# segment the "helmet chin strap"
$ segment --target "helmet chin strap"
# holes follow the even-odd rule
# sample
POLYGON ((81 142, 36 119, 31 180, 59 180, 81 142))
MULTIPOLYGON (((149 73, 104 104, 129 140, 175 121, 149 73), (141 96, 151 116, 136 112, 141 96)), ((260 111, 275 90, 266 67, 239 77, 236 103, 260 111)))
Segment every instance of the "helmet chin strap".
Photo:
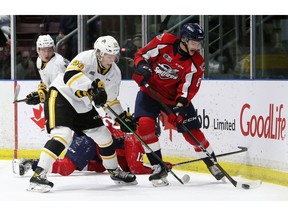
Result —
POLYGON ((98 67, 97 73, 98 72, 100 74, 104 75, 110 70, 111 66, 110 66, 107 68, 103 66, 100 60, 97 61, 98 67))
POLYGON ((186 56, 189 55, 188 46, 187 47, 187 42, 185 42, 181 40, 179 44, 178 49, 179 54, 184 55, 182 56, 186 56), (186 51, 182 49, 180 45, 182 42, 183 45, 186 49, 186 51))
POLYGON ((107 69, 102 65, 101 61, 103 59, 100 60, 99 58, 98 60, 97 63, 98 61, 98 66, 102 69, 107 69))
POLYGON ((97 60, 98 65, 101 69, 105 69, 106 68, 102 65, 101 61, 103 60, 103 58, 99 53, 95 52, 97 60))

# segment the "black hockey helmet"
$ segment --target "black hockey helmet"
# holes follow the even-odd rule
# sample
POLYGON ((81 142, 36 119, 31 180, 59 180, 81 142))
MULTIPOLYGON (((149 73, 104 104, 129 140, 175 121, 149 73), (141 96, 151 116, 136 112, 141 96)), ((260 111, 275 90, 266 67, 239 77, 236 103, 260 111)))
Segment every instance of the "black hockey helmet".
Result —
POLYGON ((180 36, 182 40, 186 41, 193 40, 198 41, 202 41, 204 38, 204 31, 200 26, 199 24, 195 23, 187 23, 189 24, 185 24, 181 29, 180 36))

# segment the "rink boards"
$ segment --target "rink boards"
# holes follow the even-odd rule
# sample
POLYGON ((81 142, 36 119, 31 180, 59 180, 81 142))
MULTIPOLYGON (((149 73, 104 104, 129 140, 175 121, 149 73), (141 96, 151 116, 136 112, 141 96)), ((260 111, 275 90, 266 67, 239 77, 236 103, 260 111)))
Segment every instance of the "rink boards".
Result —
MULTIPOLYGON (((288 82, 282 81, 245 81, 203 80, 199 92, 193 101, 202 125, 202 130, 217 154, 237 150, 237 146, 243 146, 248 148, 248 152, 226 157, 219 158, 220 163, 232 175, 241 175, 252 179, 259 178, 263 180, 288 186, 287 178, 288 168, 288 148, 286 135, 287 131, 288 101, 285 94, 288 90, 288 82)), ((45 119, 42 105, 29 106, 24 103, 13 104, 15 81, 0 81, 1 102, 0 111, 0 159, 11 159, 15 157, 38 157, 42 147, 49 138, 45 131, 45 119)), ((163 113, 160 117, 161 125, 161 145, 165 159, 175 163, 192 159, 197 157, 191 145, 187 144, 184 140, 167 121, 167 117, 163 113)), ((135 98, 139 87, 132 81, 122 81, 119 97, 124 109, 129 108, 133 114, 135 98)), ((18 99, 22 99, 30 92, 36 90, 39 81, 17 81, 21 88, 18 99)), ((202 172, 208 172, 202 162, 176 167, 180 169, 187 169, 202 172)), ((99 109, 100 114, 104 112, 99 109)))

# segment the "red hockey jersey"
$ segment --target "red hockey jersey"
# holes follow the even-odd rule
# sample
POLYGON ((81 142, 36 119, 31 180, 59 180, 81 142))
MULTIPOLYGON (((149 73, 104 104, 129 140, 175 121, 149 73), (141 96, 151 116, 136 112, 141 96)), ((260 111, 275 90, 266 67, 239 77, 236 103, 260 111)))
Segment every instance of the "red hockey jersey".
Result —
MULTIPOLYGON (((178 50, 180 41, 177 37, 171 34, 165 33, 155 37, 144 47, 139 50, 135 55, 135 65, 137 66, 139 62, 145 60, 150 63, 154 71, 148 83, 161 97, 165 104, 176 105, 177 98, 181 97, 186 98, 189 104, 199 89, 204 71, 204 60, 200 53, 196 51, 193 56, 186 55, 186 56, 181 55, 178 50)), ((143 86, 141 86, 141 90, 153 97, 147 89, 143 86)))

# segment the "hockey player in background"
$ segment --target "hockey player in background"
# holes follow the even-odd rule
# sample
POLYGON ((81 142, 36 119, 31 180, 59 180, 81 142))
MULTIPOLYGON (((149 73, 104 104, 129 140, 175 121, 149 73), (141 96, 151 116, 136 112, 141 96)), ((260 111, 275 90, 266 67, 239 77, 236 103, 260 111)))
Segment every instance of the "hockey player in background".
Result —
POLYGON ((36 62, 36 64, 41 80, 40 84, 38 86, 38 90, 30 93, 26 97, 25 102, 30 105, 35 105, 40 103, 44 103, 48 90, 52 82, 56 77, 60 73, 64 73, 69 63, 69 61, 61 56, 61 55, 55 52, 55 45, 53 40, 50 35, 40 35, 37 39, 36 44, 36 48, 38 55, 36 62))
POLYGON ((50 191, 54 184, 48 180, 46 175, 59 155, 68 147, 72 140, 72 130, 77 134, 83 133, 92 139, 98 145, 100 154, 103 161, 103 165, 110 174, 111 179, 116 183, 123 184, 137 184, 136 177, 133 173, 123 171, 119 168, 111 134, 107 128, 105 127, 101 118, 94 106, 101 107, 106 103, 118 114, 122 121, 110 114, 108 109, 106 112, 120 124, 121 130, 127 131, 126 127, 120 123, 124 121, 132 130, 136 130, 136 123, 123 109, 118 98, 121 79, 121 73, 115 62, 119 54, 120 48, 117 41, 112 36, 102 36, 95 41, 93 50, 84 51, 78 54, 71 62, 68 66, 64 74, 59 74, 51 84, 44 105, 45 118, 47 119, 46 126, 47 131, 50 135, 51 139, 47 141, 41 152, 39 162, 34 174, 30 179, 30 184, 27 191, 46 192, 50 191))
MULTIPOLYGON (((148 83, 150 87, 159 95, 162 100, 173 112, 168 117, 168 121, 172 124, 177 127, 178 132, 182 133, 186 141, 191 144, 207 166, 209 170, 218 181, 225 176, 201 150, 186 132, 182 131, 178 124, 184 124, 194 136, 207 150, 216 160, 215 155, 211 146, 200 129, 201 126, 193 105, 191 101, 197 93, 199 89, 204 71, 204 60, 199 51, 201 47, 201 43, 204 39, 204 32, 198 24, 194 23, 187 23, 181 29, 180 38, 168 33, 161 34, 152 39, 147 45, 139 50, 135 55, 135 63, 136 69, 133 75, 133 79, 137 82, 140 87, 140 91, 138 92, 135 104, 135 118, 138 119, 138 127, 137 132, 155 153, 162 159, 160 144, 157 136, 155 136, 155 121, 161 110, 165 113, 165 110, 144 85, 148 83)), ((168 172, 151 153, 146 152, 148 158, 153 168, 153 173, 148 177, 154 186, 164 186, 169 184, 166 177, 168 172)))
MULTIPOLYGON (((82 136, 74 136, 73 140, 66 153, 64 159, 57 159, 53 164, 52 173, 58 173, 63 176, 68 176, 76 170, 82 171, 86 167, 87 171, 103 172, 106 170, 102 163, 102 160, 99 154, 99 149, 95 142, 90 138, 83 134, 82 136)), ((152 174, 151 166, 147 165, 143 163, 143 156, 145 153, 141 143, 133 134, 127 134, 120 130, 118 125, 114 124, 111 118, 107 116, 104 116, 103 121, 111 133, 113 138, 113 144, 116 150, 117 158, 119 164, 122 170, 136 174, 152 174)), ((13 172, 22 176, 26 174, 30 169, 35 170, 40 159, 28 159, 22 158, 22 159, 13 159, 13 172)))

